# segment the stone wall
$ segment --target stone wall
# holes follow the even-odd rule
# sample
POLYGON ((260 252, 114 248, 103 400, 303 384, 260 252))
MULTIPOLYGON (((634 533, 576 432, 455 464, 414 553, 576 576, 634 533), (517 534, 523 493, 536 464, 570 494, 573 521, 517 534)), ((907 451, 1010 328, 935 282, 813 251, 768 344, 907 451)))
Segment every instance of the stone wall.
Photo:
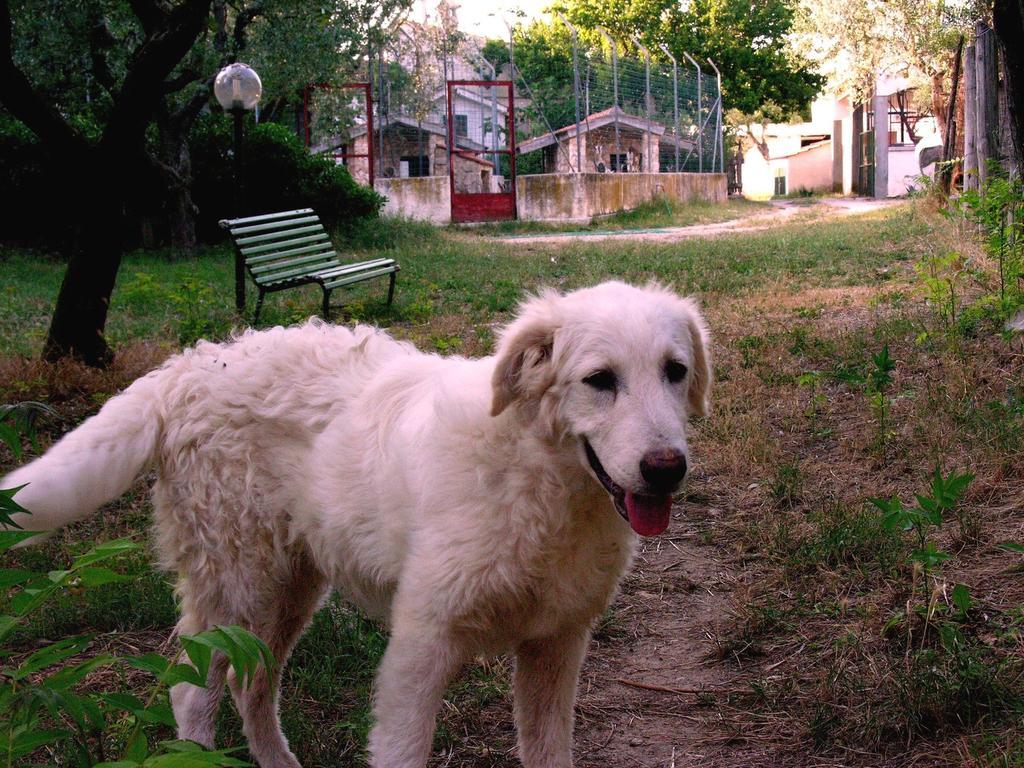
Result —
POLYGON ((725 174, 667 173, 629 173, 615 174, 586 173, 582 174, 540 174, 517 177, 517 203, 519 218, 523 220, 554 221, 588 220, 593 217, 632 209, 656 197, 665 197, 685 203, 693 201, 722 202, 727 201, 727 183, 725 174))
MULTIPOLYGON (((698 201, 723 202, 727 200, 727 182, 724 174, 669 173, 646 174, 634 173, 612 174, 589 173, 585 174, 539 174, 516 177, 518 217, 523 220, 584 221, 592 218, 634 208, 656 197, 665 197, 682 202, 698 201)), ((389 199, 382 213, 447 224, 451 217, 449 176, 435 176, 420 178, 394 179, 375 179, 376 190, 389 199)))
POLYGON ((450 194, 450 181, 448 175, 413 178, 391 179, 375 179, 375 190, 388 198, 382 214, 427 221, 438 224, 450 223, 451 217, 450 194))

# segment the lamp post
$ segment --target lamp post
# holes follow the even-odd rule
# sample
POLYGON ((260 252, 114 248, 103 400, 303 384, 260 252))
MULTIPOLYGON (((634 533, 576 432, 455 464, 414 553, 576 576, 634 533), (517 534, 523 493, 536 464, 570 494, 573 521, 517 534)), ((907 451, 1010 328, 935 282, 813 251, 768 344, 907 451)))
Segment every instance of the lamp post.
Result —
MULTIPOLYGON (((243 120, 245 112, 254 109, 259 102, 262 92, 261 80, 254 70, 242 63, 233 63, 223 68, 217 75, 214 82, 214 94, 221 107, 232 114, 234 122, 233 155, 234 197, 234 217, 241 216, 244 205, 244 179, 242 157, 243 120)), ((245 303, 244 260, 236 248, 235 261, 235 299, 236 309, 240 314, 244 313, 245 303)))

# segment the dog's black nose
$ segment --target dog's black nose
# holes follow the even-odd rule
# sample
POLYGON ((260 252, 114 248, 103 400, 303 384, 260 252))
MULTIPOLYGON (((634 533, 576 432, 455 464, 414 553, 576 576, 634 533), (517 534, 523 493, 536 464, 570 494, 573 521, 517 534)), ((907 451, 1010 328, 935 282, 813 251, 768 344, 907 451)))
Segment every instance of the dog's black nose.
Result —
POLYGON ((657 493, 667 494, 673 492, 678 486, 685 476, 687 471, 687 462, 684 453, 669 449, 650 451, 640 461, 641 474, 651 490, 657 493))

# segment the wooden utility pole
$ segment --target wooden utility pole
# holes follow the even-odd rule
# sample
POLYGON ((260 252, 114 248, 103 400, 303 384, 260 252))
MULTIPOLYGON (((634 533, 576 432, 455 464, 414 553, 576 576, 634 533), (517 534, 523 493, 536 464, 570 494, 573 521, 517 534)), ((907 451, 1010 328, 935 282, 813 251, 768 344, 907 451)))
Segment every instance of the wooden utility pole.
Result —
POLYGON ((967 46, 964 58, 964 152, 963 185, 965 190, 978 189, 978 162, 976 142, 977 109, 976 94, 975 45, 967 46))

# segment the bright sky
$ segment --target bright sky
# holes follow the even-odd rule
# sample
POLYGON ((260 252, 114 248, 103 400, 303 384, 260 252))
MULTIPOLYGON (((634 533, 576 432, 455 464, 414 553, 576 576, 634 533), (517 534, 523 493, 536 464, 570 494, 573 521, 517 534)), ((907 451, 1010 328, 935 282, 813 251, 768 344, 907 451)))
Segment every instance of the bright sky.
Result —
MULTIPOLYGON (((478 35, 490 38, 506 38, 508 33, 504 22, 518 19, 525 21, 543 15, 542 11, 552 0, 450 0, 456 8, 461 30, 467 34, 478 35), (525 16, 519 17, 516 11, 521 11, 525 16)), ((411 16, 421 22, 428 16, 431 20, 436 14, 436 0, 419 0, 411 16)))

